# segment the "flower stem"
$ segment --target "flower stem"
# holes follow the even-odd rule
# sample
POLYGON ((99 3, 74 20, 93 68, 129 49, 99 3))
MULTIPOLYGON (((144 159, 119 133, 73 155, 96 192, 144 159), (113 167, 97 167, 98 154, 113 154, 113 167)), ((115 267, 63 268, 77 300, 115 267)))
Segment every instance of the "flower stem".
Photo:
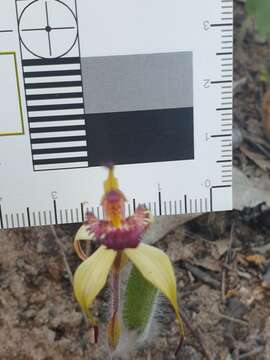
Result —
POLYGON ((112 273, 111 281, 112 303, 111 315, 111 319, 108 325, 108 336, 109 344, 114 350, 117 346, 119 341, 120 333, 120 325, 118 317, 120 300, 120 278, 121 256, 121 252, 119 252, 115 260, 114 265, 114 269, 112 273))
POLYGON ((113 272, 112 277, 112 315, 116 313, 118 313, 120 298, 120 273, 118 272, 113 272))

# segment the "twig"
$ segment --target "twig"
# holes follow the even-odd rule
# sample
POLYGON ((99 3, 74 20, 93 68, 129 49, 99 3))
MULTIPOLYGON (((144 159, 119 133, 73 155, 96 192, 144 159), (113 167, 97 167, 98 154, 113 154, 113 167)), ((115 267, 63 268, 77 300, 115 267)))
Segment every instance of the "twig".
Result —
MULTIPOLYGON (((60 253, 68 275, 71 286, 73 287, 73 276, 70 267, 68 263, 67 257, 66 257, 63 245, 58 236, 55 230, 54 226, 50 226, 51 230, 53 234, 54 239, 59 248, 60 253)), ((85 313, 82 310, 83 318, 87 327, 89 327, 89 322, 85 313)))
POLYGON ((69 280, 72 286, 73 286, 73 276, 69 265, 66 257, 63 245, 58 236, 55 230, 54 226, 50 226, 52 232, 54 237, 55 241, 57 244, 59 248, 60 253, 62 257, 66 270, 68 274, 69 280))
POLYGON ((197 267, 188 262, 184 261, 182 263, 184 268, 192 273, 195 277, 199 279, 203 282, 216 289, 220 289, 220 285, 219 281, 218 281, 209 275, 205 272, 201 270, 197 267))
POLYGON ((263 352, 264 348, 263 346, 260 346, 249 352, 241 355, 239 356, 239 360, 245 359, 251 357, 249 358, 254 359, 254 356, 259 354, 263 352))
POLYGON ((226 294, 225 296, 226 290, 226 282, 227 268, 229 264, 232 260, 233 255, 232 254, 233 235, 234 231, 234 224, 232 224, 230 236, 230 240, 229 242, 225 260, 224 265, 222 271, 221 293, 221 300, 224 305, 226 300, 226 294))
POLYGON ((234 94, 241 90, 241 87, 247 83, 247 78, 242 78, 236 81, 235 82, 233 87, 234 93, 234 94))
POLYGON ((222 314, 219 312, 208 312, 211 314, 227 320, 232 322, 240 324, 240 325, 249 326, 249 324, 245 321, 235 318, 228 316, 224 314, 222 314))
POLYGON ((204 343, 204 341, 200 332, 198 329, 199 328, 194 329, 190 322, 188 318, 182 310, 181 312, 181 316, 183 321, 194 337, 198 342, 204 355, 207 360, 212 360, 214 359, 209 353, 204 343))

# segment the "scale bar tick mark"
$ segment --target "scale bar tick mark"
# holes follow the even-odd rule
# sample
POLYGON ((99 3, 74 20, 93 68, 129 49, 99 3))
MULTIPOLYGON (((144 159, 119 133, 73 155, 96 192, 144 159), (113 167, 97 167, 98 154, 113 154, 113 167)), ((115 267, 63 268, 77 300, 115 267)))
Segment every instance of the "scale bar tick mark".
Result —
POLYGON ((30 210, 28 206, 27 208, 26 211, 27 209, 27 214, 28 226, 32 226, 31 225, 30 210))
POLYGON ((54 205, 54 209, 55 223, 57 226, 58 222, 57 211, 57 207, 56 200, 53 201, 54 205))
POLYGON ((218 81, 211 81, 211 84, 219 84, 228 83, 232 83, 232 81, 230 80, 222 80, 218 81))
POLYGON ((234 24, 230 23, 219 23, 215 24, 211 24, 211 27, 220 27, 227 26, 231 26, 234 24))
POLYGON ((158 193, 159 208, 159 213, 160 217, 162 214, 162 205, 161 201, 162 203, 161 198, 161 192, 158 193))
POLYGON ((231 134, 221 134, 217 135, 214 135, 210 136, 213 138, 226 137, 230 137, 233 135, 231 134))
POLYGON ((3 219, 2 208, 0 204, 0 225, 2 230, 4 228, 3 223, 3 219))
POLYGON ((85 219, 84 218, 84 208, 83 203, 80 204, 81 210, 81 216, 83 223, 85 219))

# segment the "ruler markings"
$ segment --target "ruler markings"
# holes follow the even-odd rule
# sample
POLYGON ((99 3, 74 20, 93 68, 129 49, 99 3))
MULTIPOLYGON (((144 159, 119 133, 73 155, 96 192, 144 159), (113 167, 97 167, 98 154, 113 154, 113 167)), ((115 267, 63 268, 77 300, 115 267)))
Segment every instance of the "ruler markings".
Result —
POLYGON ((230 23, 217 23, 215 24, 211 24, 211 27, 221 27, 226 26, 224 27, 228 26, 232 26, 234 24, 230 23))
POLYGON ((162 213, 162 202, 161 193, 159 190, 158 194, 158 198, 159 210, 159 214, 161 217, 162 213))
POLYGON ((218 134, 216 135, 211 135, 212 138, 229 137, 233 136, 231 135, 233 134, 218 134))
POLYGON ((133 205, 133 212, 137 211, 136 210, 136 201, 134 198, 132 203, 133 205))
POLYGON ((2 230, 4 228, 3 219, 2 207, 0 203, 0 225, 2 230))
POLYGON ((20 227, 20 220, 19 215, 20 214, 16 213, 16 217, 17 227, 20 227))
POLYGON ((8 230, 9 226, 9 219, 7 213, 5 216, 6 227, 8 230))
POLYGON ((33 221, 33 225, 36 226, 37 225, 36 222, 36 215, 34 211, 32 214, 33 221))
POLYGON ((173 213, 172 208, 172 203, 170 200, 169 203, 170 215, 174 214, 173 213))
POLYGON ((41 214, 40 210, 39 212, 38 210, 38 215, 39 223, 40 227, 42 225, 41 214))
POLYGON ((74 222, 74 216, 73 209, 70 209, 71 221, 73 224, 74 222))
POLYGON ((184 204, 185 212, 186 214, 188 210, 187 207, 187 195, 184 195, 184 204))
POLYGON ((25 215, 26 214, 22 213, 22 224, 24 228, 26 226, 25 215))
POLYGON ((52 214, 50 209, 48 213, 49 215, 49 224, 52 225, 53 223, 52 218, 52 214))
MULTIPOLYGON (((218 56, 229 55, 231 55, 234 53, 230 52, 219 52, 215 54, 218 56)), ((231 60, 231 56, 230 58, 227 60, 231 60)))
POLYGON ((81 221, 84 222, 85 220, 84 207, 83 203, 80 204, 81 214, 81 221))
POLYGON ((228 108, 217 108, 216 111, 221 111, 226 110, 224 111, 230 110, 234 110, 230 107, 228 108))
POLYGON ((211 81, 211 84, 219 84, 232 83, 232 81, 230 80, 219 80, 217 81, 211 81))
POLYGON ((44 224, 47 225, 47 215, 46 211, 43 211, 44 224))
POLYGON ((65 222, 68 223, 69 223, 69 221, 68 210, 66 209, 64 210, 65 214, 65 222))
POLYGON ((76 221, 77 223, 80 222, 79 215, 79 209, 77 208, 75 209, 76 217, 76 221))
POLYGON ((61 208, 59 212, 60 214, 60 221, 62 225, 64 222, 63 216, 63 212, 61 208))
POLYGON ((31 224, 30 211, 29 207, 26 208, 27 214, 28 226, 31 226, 31 224))
POLYGON ((165 200, 164 203, 164 215, 167 215, 167 204, 165 200))
POLYGON ((56 226, 58 223, 57 208, 57 204, 56 200, 53 200, 54 213, 55 221, 56 226))

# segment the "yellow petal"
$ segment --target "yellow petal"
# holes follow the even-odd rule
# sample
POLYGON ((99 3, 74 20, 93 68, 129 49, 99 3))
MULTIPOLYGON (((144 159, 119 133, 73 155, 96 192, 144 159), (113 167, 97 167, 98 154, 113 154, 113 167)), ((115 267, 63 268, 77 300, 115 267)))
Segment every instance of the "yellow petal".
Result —
POLYGON ((74 239, 74 248, 76 252, 80 259, 84 260, 88 258, 84 251, 82 250, 80 242, 82 240, 87 240, 89 241, 93 239, 93 235, 90 235, 89 232, 88 228, 86 225, 82 225, 77 232, 74 239))
POLYGON ((96 324, 89 310, 89 307, 95 299, 98 294, 104 286, 113 263, 117 254, 114 250, 107 249, 105 246, 100 246, 97 251, 81 264, 77 269, 74 275, 74 284, 73 282, 75 296, 77 300, 81 306, 83 310, 87 315, 91 323, 96 324))
POLYGON ((145 278, 147 280, 154 286, 160 290, 168 299, 173 307, 175 311, 179 326, 180 335, 183 337, 184 335, 184 330, 182 320, 180 316, 178 303, 177 302, 177 295, 176 282, 174 272, 170 261, 167 255, 162 251, 152 246, 145 244, 141 243, 137 248, 133 249, 125 249, 124 252, 145 278))

